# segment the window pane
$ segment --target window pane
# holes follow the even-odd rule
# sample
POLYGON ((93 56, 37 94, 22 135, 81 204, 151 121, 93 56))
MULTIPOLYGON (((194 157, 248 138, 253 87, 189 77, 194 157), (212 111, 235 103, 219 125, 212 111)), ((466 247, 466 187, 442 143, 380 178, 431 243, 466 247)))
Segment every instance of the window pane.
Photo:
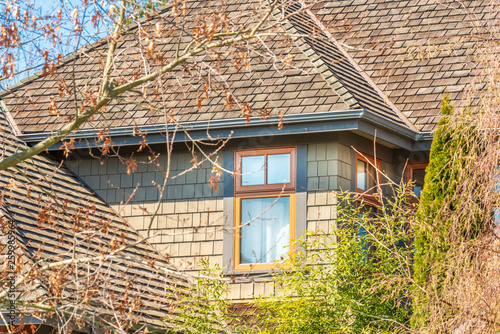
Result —
POLYGON ((367 239, 368 232, 365 225, 369 222, 368 218, 372 218, 376 217, 377 209, 371 206, 367 205, 363 205, 360 209, 358 216, 359 221, 358 222, 358 227, 357 232, 358 242, 363 255, 364 260, 367 260, 368 252, 370 247, 370 243, 367 239))
POLYGON ((357 184, 356 186, 358 189, 366 191, 367 189, 367 178, 366 169, 367 163, 363 161, 359 160, 357 160, 357 184))
POLYGON ((414 195, 418 198, 420 198, 422 189, 423 189, 425 176, 425 169, 414 169, 412 179, 415 183, 413 189, 414 195))
POLYGON ((242 186, 257 185, 263 185, 265 182, 265 170, 264 172, 265 164, 265 155, 259 156, 252 156, 242 157, 242 176, 241 178, 242 182, 242 186))
POLYGON ((243 225, 240 232, 241 236, 240 247, 240 264, 263 263, 271 263, 287 255, 289 251, 290 233, 290 197, 272 198, 254 198, 241 200, 241 224, 243 225))
MULTIPOLYGON (((500 234, 500 207, 495 207, 493 210, 493 215, 495 226, 494 232, 498 235, 500 234)), ((499 175, 500 171, 500 165, 497 165, 497 171, 496 178, 497 176, 496 185, 496 189, 499 193, 500 191, 500 179, 499 175)))
POLYGON ((498 208, 494 208, 494 222, 497 227, 500 225, 500 208, 496 207, 498 208))
POLYGON ((277 184, 290 183, 290 154, 278 154, 274 155, 268 155, 267 159, 268 159, 267 163, 268 173, 267 178, 268 176, 268 184, 277 184))
POLYGON ((367 163, 368 173, 367 177, 368 181, 367 189, 371 191, 369 192, 377 192, 377 172, 375 168, 375 167, 370 164, 367 163))
POLYGON ((496 178, 497 176, 496 188, 497 192, 500 192, 500 165, 497 165, 497 171, 496 178))

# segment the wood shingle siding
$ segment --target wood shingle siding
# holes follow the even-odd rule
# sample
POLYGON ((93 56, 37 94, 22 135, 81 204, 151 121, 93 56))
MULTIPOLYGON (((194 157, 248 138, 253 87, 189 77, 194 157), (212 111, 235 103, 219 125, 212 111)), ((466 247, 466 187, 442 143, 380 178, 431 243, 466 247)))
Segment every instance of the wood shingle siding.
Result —
MULTIPOLYGON (((14 224, 19 237, 18 241, 26 267, 34 266, 35 261, 43 265, 74 258, 92 257, 112 251, 111 244, 113 240, 120 240, 129 245, 141 239, 140 234, 134 229, 109 206, 99 198, 89 189, 65 166, 42 154, 17 165, 18 170, 12 169, 0 172, 0 186, 2 195, 1 216, 14 224)), ((117 296, 127 294, 132 298, 139 298, 143 306, 131 315, 144 322, 160 326, 174 326, 160 319, 176 314, 169 314, 169 309, 179 293, 183 294, 189 291, 190 284, 169 261, 147 243, 140 243, 123 251, 118 258, 102 263, 89 263, 81 265, 82 275, 95 275, 101 289, 117 296), (155 265, 147 265, 152 261, 155 265)), ((26 145, 14 136, 2 109, 0 113, 0 138, 3 144, 2 153, 8 156, 17 150, 25 149, 26 145)), ((96 299, 80 307, 87 312, 99 311, 110 315, 117 310, 114 305, 105 305, 96 299)), ((71 302, 72 294, 82 293, 77 287, 69 283, 64 288, 64 296, 71 302)), ((50 297, 52 293, 44 283, 37 290, 39 294, 50 297)), ((40 273, 39 281, 43 281, 58 269, 54 269, 40 273)), ((4 249, 2 240, 2 255, 4 249)))
MULTIPOLYGON (((68 165, 88 184, 117 211, 140 233, 145 234, 150 224, 150 217, 159 203, 160 210, 152 225, 152 233, 159 234, 150 241, 160 252, 166 256, 181 270, 191 273, 198 271, 198 261, 202 258, 206 258, 212 263, 222 264, 222 237, 224 221, 222 202, 223 179, 219 183, 219 190, 215 191, 208 186, 211 167, 206 162, 198 168, 170 181, 164 197, 160 200, 157 185, 163 184, 163 174, 155 168, 141 163, 147 161, 147 156, 135 156, 139 162, 137 171, 129 175, 121 162, 115 157, 100 161, 91 157, 68 161, 68 165), (130 198, 135 189, 135 194, 127 205, 121 205, 130 198), (100 167, 93 170, 89 167, 95 164, 100 167), (107 174, 110 170, 110 166, 114 174, 107 174), (116 180, 108 183, 107 180, 116 180), (141 185, 136 189, 137 184, 141 185)), ((171 157, 171 177, 179 174, 192 166, 190 153, 174 153, 171 157)), ((162 166, 166 167, 166 156, 160 156, 158 160, 162 166)), ((218 161, 223 164, 222 155, 218 161)))

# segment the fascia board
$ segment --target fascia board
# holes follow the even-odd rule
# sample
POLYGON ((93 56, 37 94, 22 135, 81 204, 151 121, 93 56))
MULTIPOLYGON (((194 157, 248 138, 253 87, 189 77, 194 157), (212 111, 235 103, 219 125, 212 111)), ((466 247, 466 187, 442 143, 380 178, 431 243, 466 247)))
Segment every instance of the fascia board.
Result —
MULTIPOLYGON (((278 126, 280 121, 278 117, 263 119, 252 117, 248 123, 245 118, 180 123, 174 141, 183 142, 191 140, 184 132, 185 130, 193 140, 208 139, 222 139, 231 138, 258 137, 274 135, 280 135, 359 130, 370 135, 374 135, 374 129, 378 129, 380 135, 384 136, 388 142, 406 149, 411 149, 408 142, 418 140, 420 134, 404 126, 364 109, 356 109, 354 110, 336 111, 290 115, 283 116, 283 128, 279 131, 278 126)), ((136 145, 142 141, 142 136, 134 136, 138 128, 142 133, 147 134, 148 144, 165 142, 165 134, 167 129, 163 123, 156 125, 146 125, 134 127, 109 128, 109 134, 115 146, 136 145)), ((67 137, 75 139, 75 148, 97 147, 101 145, 96 139, 99 129, 84 129, 76 131, 67 137)), ((18 137, 26 142, 31 144, 39 142, 47 137, 49 133, 20 134, 18 137)), ((56 144, 48 150, 60 150, 60 144, 56 144)), ((171 133, 174 129, 175 125, 171 124, 168 128, 171 133)))

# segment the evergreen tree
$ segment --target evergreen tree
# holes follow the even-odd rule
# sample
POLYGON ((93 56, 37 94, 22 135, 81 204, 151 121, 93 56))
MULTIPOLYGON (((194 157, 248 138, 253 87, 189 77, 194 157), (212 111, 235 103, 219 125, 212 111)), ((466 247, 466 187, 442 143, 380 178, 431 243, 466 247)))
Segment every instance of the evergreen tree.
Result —
POLYGON ((413 315, 412 320, 413 327, 419 329, 426 328, 431 321, 444 323, 453 312, 454 307, 442 307, 448 303, 443 296, 448 282, 454 280, 451 267, 464 267, 465 262, 453 252, 465 243, 471 243, 478 237, 484 218, 485 210, 480 196, 474 197, 474 190, 484 186, 477 175, 480 171, 471 170, 471 159, 477 159, 484 147, 467 110, 459 117, 454 117, 454 108, 446 94, 442 101, 442 117, 435 132, 430 152, 429 164, 426 170, 425 184, 420 201, 414 233, 414 244, 415 248, 414 263, 413 315), (466 200, 472 202, 474 210, 462 210, 466 200), (433 312, 437 318, 430 321, 433 312))
POLYGON ((447 201, 455 191, 455 186, 449 181, 453 179, 453 168, 451 168, 452 152, 451 146, 456 146, 449 130, 450 117, 454 109, 449 100, 449 96, 447 94, 442 101, 442 117, 438 124, 431 147, 429 164, 426 169, 425 184, 421 197, 418 214, 418 223, 415 227, 414 281, 418 286, 414 288, 413 313, 413 321, 414 327, 420 327, 426 324, 426 311, 427 295, 418 287, 428 283, 432 269, 440 264, 449 246, 446 241, 447 224, 440 215, 447 210, 438 210, 445 205, 450 205, 447 201))

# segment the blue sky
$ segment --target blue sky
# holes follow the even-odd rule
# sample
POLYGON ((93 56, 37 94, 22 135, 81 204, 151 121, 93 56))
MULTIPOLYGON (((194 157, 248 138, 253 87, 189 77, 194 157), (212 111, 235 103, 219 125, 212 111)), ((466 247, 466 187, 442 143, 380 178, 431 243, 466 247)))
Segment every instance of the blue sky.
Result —
MULTIPOLYGON (((43 50, 47 49, 51 59, 59 53, 65 56, 69 55, 82 46, 93 42, 107 34, 108 28, 105 23, 96 28, 89 20, 98 10, 102 13, 106 13, 113 0, 101 0, 96 5, 90 0, 88 8, 86 11, 83 1, 77 0, 33 0, 33 11, 39 17, 51 16, 55 17, 60 9, 62 13, 62 19, 60 27, 60 43, 55 45, 50 41, 45 40, 42 31, 20 32, 24 34, 23 39, 31 41, 18 49, 19 53, 16 57, 17 61, 16 66, 17 71, 29 69, 13 78, 3 82, 0 88, 9 86, 28 76, 32 75, 36 72, 40 70, 44 62, 41 55, 43 50), (83 25, 83 33, 77 38, 73 32, 73 25, 71 21, 71 15, 77 7, 80 20, 87 23, 83 25)), ((23 1, 18 3, 22 16, 23 10, 23 1)), ((41 26, 48 22, 52 23, 50 19, 46 21, 41 21, 41 26)))
MULTIPOLYGON (((64 58, 83 46, 94 42, 100 38, 107 36, 111 25, 111 20, 108 14, 111 6, 116 4, 117 0, 87 0, 88 6, 85 6, 84 0, 15 0, 22 17, 29 6, 38 18, 48 18, 40 21, 39 28, 49 23, 55 27, 53 21, 59 10, 62 14, 62 19, 59 28, 60 41, 54 45, 52 41, 47 41, 40 29, 32 31, 25 30, 20 32, 24 41, 30 41, 15 49, 16 72, 22 72, 11 79, 0 81, 0 91, 24 78, 32 75, 41 70, 44 63, 42 52, 47 49, 51 60, 60 53, 64 58), (75 36, 72 18, 77 8, 79 22, 84 22, 81 35, 75 36), (97 28, 90 20, 97 12, 101 13, 103 19, 99 21, 97 28)), ((153 3, 156 7, 168 0, 135 0, 134 4, 142 6, 153 3)), ((5 12, 6 2, 0 1, 0 13, 5 12)), ((0 49, 0 61, 7 54, 0 49)), ((3 23, 10 22, 5 19, 3 23)))

